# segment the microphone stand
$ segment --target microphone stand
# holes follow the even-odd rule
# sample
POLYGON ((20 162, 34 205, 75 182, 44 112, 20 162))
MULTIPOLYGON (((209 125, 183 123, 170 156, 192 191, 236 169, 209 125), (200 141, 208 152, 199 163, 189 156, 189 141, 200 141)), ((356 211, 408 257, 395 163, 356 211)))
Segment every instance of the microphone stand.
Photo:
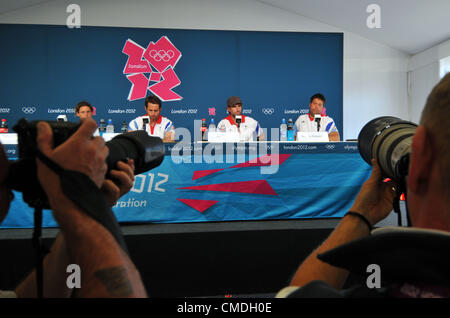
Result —
POLYGON ((321 131, 320 130, 320 120, 321 122, 320 118, 319 118, 315 120, 317 124, 317 132, 321 131))
POLYGON ((237 125, 239 133, 240 131, 240 125, 242 120, 240 115, 238 115, 237 117, 236 115, 235 121, 237 125))
POLYGON ((144 127, 143 125, 143 130, 146 131, 146 125, 149 124, 149 120, 146 118, 144 118, 143 121, 144 127))

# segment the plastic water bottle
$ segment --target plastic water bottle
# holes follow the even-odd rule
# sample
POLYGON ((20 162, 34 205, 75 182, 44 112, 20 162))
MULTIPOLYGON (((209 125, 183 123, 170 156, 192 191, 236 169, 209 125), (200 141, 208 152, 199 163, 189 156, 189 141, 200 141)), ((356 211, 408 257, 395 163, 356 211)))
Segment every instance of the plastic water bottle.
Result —
POLYGON ((114 126, 112 122, 112 119, 110 119, 109 118, 108 123, 106 127, 106 133, 114 133, 114 126))
MULTIPOLYGON (((208 128, 208 134, 211 133, 217 132, 216 131, 216 126, 214 122, 214 119, 212 118, 208 128)), ((209 138, 208 139, 209 141, 209 138)))
POLYGON ((104 121, 104 119, 100 119, 99 130, 99 135, 102 136, 103 136, 103 135, 106 131, 105 119, 104 121))
POLYGON ((2 119, 1 121, 0 128, 0 133, 8 133, 8 127, 6 119, 2 119))
POLYGON ((288 120, 287 129, 287 141, 294 141, 294 135, 293 124, 293 120, 291 118, 288 120))
POLYGON ((280 141, 287 141, 287 127, 285 118, 282 119, 282 124, 280 126, 280 141))
POLYGON ((208 128, 209 131, 214 132, 216 131, 216 126, 214 120, 214 118, 212 118, 210 124, 208 128))
POLYGON ((126 133, 128 130, 127 124, 124 120, 122 123, 121 129, 121 133, 126 133))

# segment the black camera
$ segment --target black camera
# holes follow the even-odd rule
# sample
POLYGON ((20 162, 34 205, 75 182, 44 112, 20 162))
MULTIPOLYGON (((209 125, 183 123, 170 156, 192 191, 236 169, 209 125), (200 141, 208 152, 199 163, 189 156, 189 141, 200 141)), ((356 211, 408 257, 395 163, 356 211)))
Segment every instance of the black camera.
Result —
MULTIPOLYGON (((37 121, 30 122, 25 119, 21 119, 13 128, 16 132, 18 136, 18 155, 19 159, 11 164, 7 181, 8 186, 12 189, 23 193, 23 199, 30 207, 40 207, 46 209, 50 208, 46 195, 39 183, 37 176, 37 168, 36 161, 37 145, 36 141, 37 133, 37 121)), ((161 138, 149 136, 145 131, 138 131, 127 132, 116 136, 105 144, 109 149, 109 156, 105 159, 108 166, 108 172, 113 169, 118 161, 126 161, 133 158, 135 166, 135 175, 152 169, 160 165, 164 158, 165 150, 161 138)), ((55 148, 64 142, 79 128, 80 124, 68 122, 54 121, 47 121, 51 126, 53 133, 53 143, 55 148)))
POLYGON ((401 186, 403 191, 406 190, 405 178, 408 174, 409 164, 409 159, 411 148, 412 138, 418 125, 411 122, 405 121, 395 117, 384 116, 376 118, 367 123, 362 129, 358 137, 358 148, 363 159, 371 166, 371 159, 374 158, 378 161, 383 175, 396 181, 399 186, 401 186))

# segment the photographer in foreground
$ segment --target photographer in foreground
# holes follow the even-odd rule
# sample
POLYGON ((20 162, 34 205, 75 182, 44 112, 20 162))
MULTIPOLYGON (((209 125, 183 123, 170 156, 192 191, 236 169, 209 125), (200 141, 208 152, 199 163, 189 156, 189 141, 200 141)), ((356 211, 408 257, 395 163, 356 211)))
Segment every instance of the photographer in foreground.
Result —
POLYGON ((377 229, 370 235, 373 225, 388 216, 393 208, 392 202, 396 191, 395 184, 388 182, 384 183, 380 167, 376 161, 372 160, 373 171, 370 177, 363 185, 351 209, 352 213, 346 215, 326 240, 300 265, 289 286, 278 293, 277 297, 450 297, 450 275, 448 271, 450 260, 448 252, 450 245, 450 75, 447 74, 430 93, 420 121, 412 140, 409 169, 406 187, 408 212, 412 228, 377 229), (350 271, 367 278, 366 283, 347 289, 342 289, 350 271), (369 282, 371 273, 368 269, 370 264, 378 266, 382 283, 374 288, 369 282))
MULTIPOLYGON (((63 193, 59 176, 39 159, 37 159, 38 179, 46 193, 55 218, 60 226, 61 231, 43 262, 44 283, 43 297, 70 297, 73 291, 66 287, 67 274, 66 269, 69 264, 77 264, 81 271, 81 289, 76 289, 73 296, 80 297, 146 297, 146 292, 138 271, 115 237, 103 226, 85 213, 63 193)), ((80 172, 89 178, 98 188, 102 188, 106 200, 111 207, 119 197, 129 191, 133 184, 134 172, 133 160, 127 163, 118 162, 117 169, 109 171, 112 180, 104 179, 107 168, 105 161, 109 151, 101 137, 91 137, 97 127, 93 119, 85 119, 75 133, 65 142, 53 150, 53 131, 48 123, 41 121, 38 125, 37 145, 42 154, 64 169, 80 172)), ((8 163, 2 147, 0 157, 0 222, 6 216, 13 193, 4 184, 8 171, 8 163)), ((15 290, 17 297, 36 297, 36 274, 34 270, 15 290)), ((15 296, 14 293, 4 294, 1 296, 15 296)))

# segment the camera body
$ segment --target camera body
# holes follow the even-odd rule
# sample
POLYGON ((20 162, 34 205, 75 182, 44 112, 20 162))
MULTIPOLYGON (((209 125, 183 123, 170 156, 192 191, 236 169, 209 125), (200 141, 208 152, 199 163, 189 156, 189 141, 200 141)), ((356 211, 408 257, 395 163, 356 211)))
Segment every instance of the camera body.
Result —
MULTIPOLYGON (((19 159, 31 157, 36 157, 37 145, 36 141, 37 135, 37 123, 40 121, 28 121, 25 119, 20 119, 17 123, 13 128, 17 134, 18 138, 18 155, 19 159)), ((80 124, 64 121, 57 120, 59 121, 46 121, 52 129, 53 133, 53 144, 55 148, 66 141, 75 131, 79 128, 80 124)))
MULTIPOLYGON (((18 136, 18 155, 19 159, 11 164, 7 180, 8 187, 12 189, 23 193, 23 199, 30 207, 39 207, 45 209, 50 208, 46 195, 39 183, 37 176, 37 172, 36 155, 38 150, 36 141, 37 135, 37 123, 40 121, 28 121, 22 118, 13 128, 16 132, 18 136)), ((164 159, 165 151, 161 138, 149 136, 145 131, 134 131, 120 134, 105 144, 109 149, 109 154, 106 160, 108 167, 108 172, 115 168, 117 161, 122 161, 126 162, 130 159, 134 159, 135 171, 135 175, 152 169, 160 165, 164 159)), ((81 124, 61 121, 46 121, 52 129, 53 133, 53 142, 54 148, 58 147, 74 134, 81 124)))

